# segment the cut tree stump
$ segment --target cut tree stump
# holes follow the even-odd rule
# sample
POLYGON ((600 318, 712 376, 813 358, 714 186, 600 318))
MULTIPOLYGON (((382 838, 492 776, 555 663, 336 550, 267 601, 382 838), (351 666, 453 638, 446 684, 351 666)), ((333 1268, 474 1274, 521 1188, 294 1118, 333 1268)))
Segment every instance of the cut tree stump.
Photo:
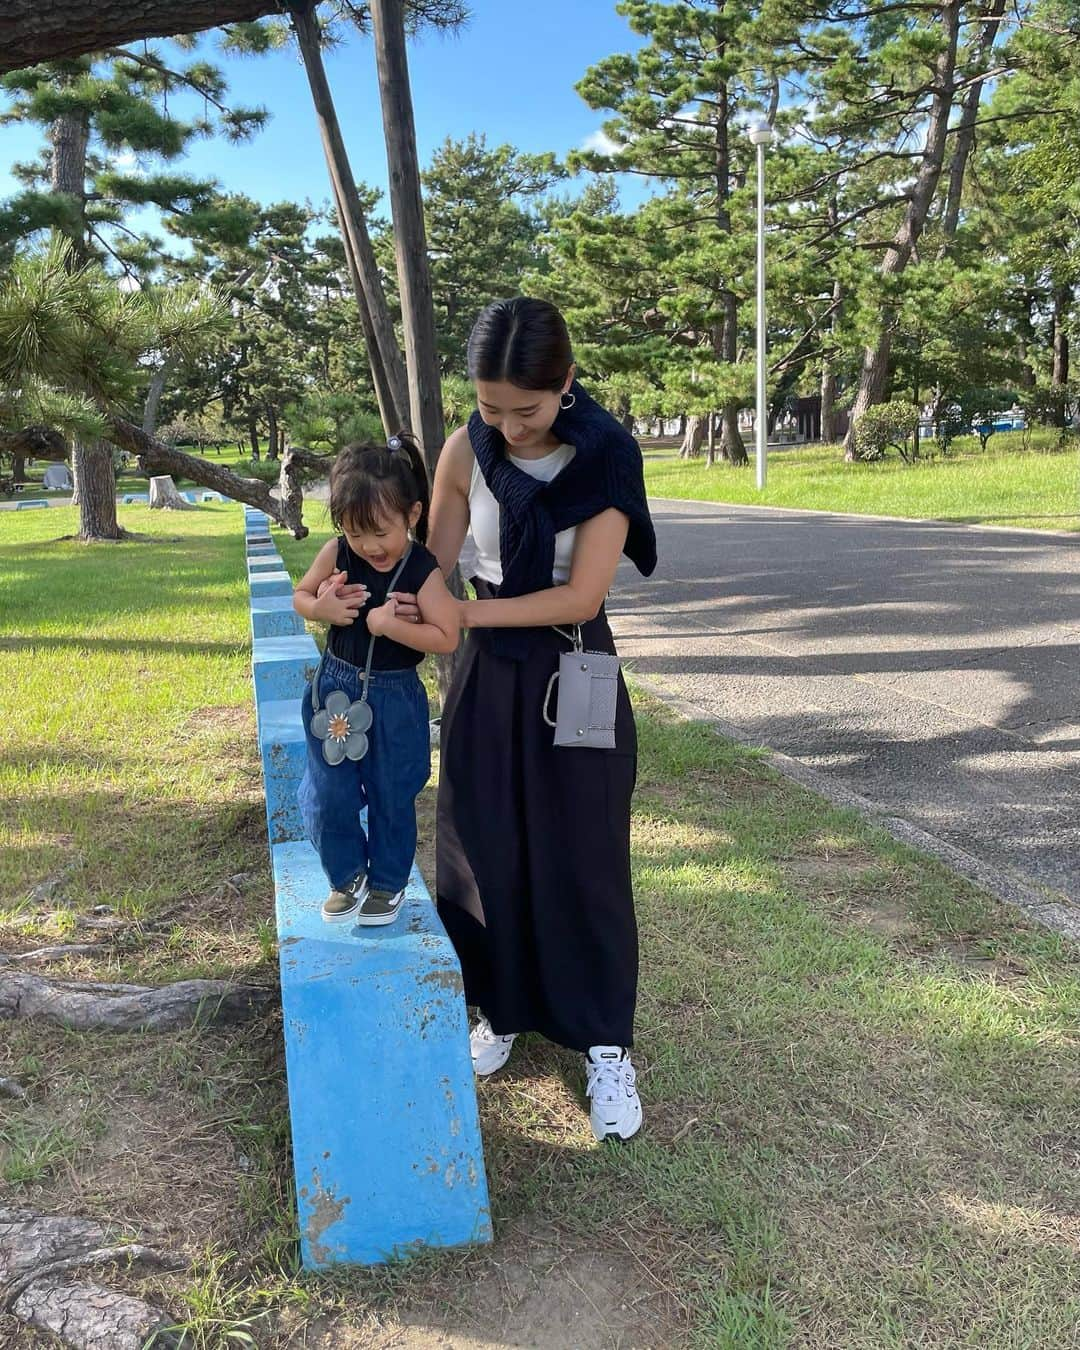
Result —
POLYGON ((35 1020, 56 1023, 73 1030, 140 1031, 169 1031, 197 1026, 228 1025, 243 1021, 267 1009, 278 998, 275 990, 211 980, 190 980, 159 987, 58 980, 6 969, 0 972, 0 1020, 35 1020))
POLYGON ((141 1350, 152 1333, 159 1333, 153 1344, 163 1348, 179 1345, 179 1339, 167 1331, 172 1319, 135 1296, 110 1290, 95 1282, 72 1278, 76 1271, 117 1262, 146 1264, 173 1269, 182 1268, 180 1260, 135 1243, 109 1245, 107 1231, 94 1221, 68 1216, 49 1216, 23 1210, 0 1208, 0 1311, 8 1312, 29 1326, 54 1334, 75 1350, 141 1350))
POLYGON ((188 501, 180 494, 175 485, 171 475, 150 477, 149 504, 150 509, 185 510, 193 510, 193 504, 188 501))

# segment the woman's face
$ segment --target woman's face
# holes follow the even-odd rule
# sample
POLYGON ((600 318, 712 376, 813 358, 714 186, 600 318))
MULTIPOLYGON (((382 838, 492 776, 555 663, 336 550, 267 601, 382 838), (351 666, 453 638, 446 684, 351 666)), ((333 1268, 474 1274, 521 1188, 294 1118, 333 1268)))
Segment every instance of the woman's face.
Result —
POLYGON ((488 425, 500 431, 511 450, 524 450, 544 447, 550 440, 550 429, 559 411, 562 394, 569 388, 573 378, 573 369, 568 373, 564 388, 556 391, 525 390, 505 381, 491 381, 477 380, 475 386, 479 411, 483 421, 488 425))

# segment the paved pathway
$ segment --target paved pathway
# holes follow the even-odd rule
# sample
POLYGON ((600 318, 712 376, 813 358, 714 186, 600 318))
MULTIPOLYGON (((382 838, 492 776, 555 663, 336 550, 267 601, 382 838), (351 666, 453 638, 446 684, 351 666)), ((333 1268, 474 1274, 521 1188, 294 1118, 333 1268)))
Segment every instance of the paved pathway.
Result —
POLYGON ((655 578, 644 580, 624 565, 609 609, 622 652, 639 672, 703 710, 736 725, 744 739, 784 751, 900 816, 991 864, 1080 901, 1080 538, 686 502, 654 502, 661 557, 655 578))

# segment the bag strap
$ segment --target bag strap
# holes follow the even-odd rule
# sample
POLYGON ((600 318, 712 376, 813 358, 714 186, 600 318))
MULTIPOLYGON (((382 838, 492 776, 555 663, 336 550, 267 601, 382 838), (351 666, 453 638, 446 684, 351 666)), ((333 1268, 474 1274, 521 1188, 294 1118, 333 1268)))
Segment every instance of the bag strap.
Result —
MULTIPOLYGON (((369 634, 368 651, 362 681, 361 703, 368 700, 368 689, 374 650, 378 635, 369 634)), ((312 682, 312 713, 319 711, 319 685, 324 668, 328 648, 324 648, 312 682)), ((387 596, 393 591, 410 557, 413 545, 411 541, 393 574, 387 588, 387 596)))

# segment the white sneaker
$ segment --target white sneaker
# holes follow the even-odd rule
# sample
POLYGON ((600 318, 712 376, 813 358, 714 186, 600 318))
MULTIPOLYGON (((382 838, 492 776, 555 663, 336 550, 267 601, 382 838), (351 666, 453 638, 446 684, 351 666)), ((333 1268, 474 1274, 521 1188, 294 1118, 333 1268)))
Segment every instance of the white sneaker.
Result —
POLYGON ((636 1134, 642 1125, 643 1115, 641 1102, 636 1087, 636 1074, 627 1052, 620 1046, 597 1045, 592 1047, 586 1057, 587 1083, 587 1094, 591 1101, 590 1118, 595 1137, 600 1141, 611 1137, 626 1140, 636 1134))
POLYGON ((470 1033, 470 1047, 474 1071, 479 1076, 487 1076, 497 1071, 504 1066, 508 1059, 515 1039, 515 1034, 505 1035, 496 1035, 485 1015, 480 1014, 478 1021, 470 1033))

